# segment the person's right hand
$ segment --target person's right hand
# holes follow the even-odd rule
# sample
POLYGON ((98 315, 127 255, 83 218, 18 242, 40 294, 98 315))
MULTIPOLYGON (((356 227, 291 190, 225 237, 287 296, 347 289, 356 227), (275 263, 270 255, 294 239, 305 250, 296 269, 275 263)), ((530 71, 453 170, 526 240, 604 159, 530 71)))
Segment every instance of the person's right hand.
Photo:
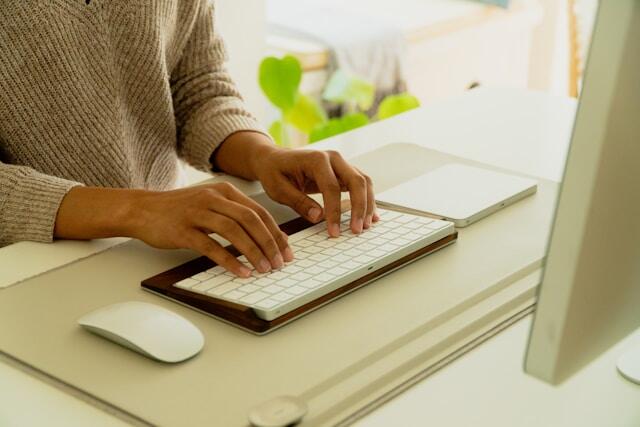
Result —
POLYGON ((187 248, 201 253, 228 270, 242 277, 248 277, 252 272, 207 234, 216 233, 228 240, 245 256, 258 272, 265 273, 283 266, 284 262, 293 260, 293 254, 288 245, 286 234, 280 230, 272 216, 261 206, 228 183, 218 183, 164 192, 140 192, 135 199, 134 218, 130 232, 131 236, 139 239, 154 247, 171 249, 178 248, 187 248))

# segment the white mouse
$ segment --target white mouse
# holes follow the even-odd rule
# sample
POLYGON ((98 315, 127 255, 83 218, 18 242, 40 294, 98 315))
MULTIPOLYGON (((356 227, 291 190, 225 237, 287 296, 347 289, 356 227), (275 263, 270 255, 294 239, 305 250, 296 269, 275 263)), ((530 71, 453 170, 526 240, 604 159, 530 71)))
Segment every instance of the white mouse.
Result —
POLYGON ((151 358, 164 362, 171 363, 180 362, 194 356, 200 352, 204 344, 204 338, 200 330, 184 318, 162 307, 143 302, 130 301, 111 305, 98 309, 82 317, 77 323, 90 331, 151 358))

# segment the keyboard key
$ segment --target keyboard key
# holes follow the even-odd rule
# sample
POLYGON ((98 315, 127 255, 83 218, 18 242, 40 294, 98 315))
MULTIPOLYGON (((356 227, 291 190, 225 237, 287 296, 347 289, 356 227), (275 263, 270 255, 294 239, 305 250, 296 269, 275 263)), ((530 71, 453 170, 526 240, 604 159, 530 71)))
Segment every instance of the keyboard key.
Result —
POLYGON ((450 223, 445 221, 439 220, 434 220, 426 226, 432 229, 440 229, 445 227, 449 225, 450 223))
POLYGON ((355 248, 349 250, 344 252, 345 255, 352 257, 356 257, 362 254, 363 252, 355 248))
POLYGON ((263 309, 269 309, 274 307, 278 305, 280 303, 279 302, 270 298, 267 298, 262 300, 255 304, 256 307, 263 309))
POLYGON ((303 268, 294 264, 290 264, 281 269, 282 272, 288 273, 290 274, 299 272, 303 270, 303 268))
POLYGON ((365 251, 370 251, 376 249, 376 246, 370 243, 364 243, 360 245, 359 244, 358 249, 365 251))
POLYGON ((423 225, 419 222, 415 220, 406 224, 405 224, 404 228, 411 229, 416 229, 421 227, 423 225))
POLYGON ((289 287, 298 284, 298 281, 291 278, 286 278, 284 279, 278 280, 276 284, 279 286, 288 288, 289 287))
POLYGON ((323 261, 329 258, 329 256, 324 254, 317 253, 310 256, 309 259, 319 262, 323 261))
POLYGON ((340 253, 340 250, 339 250, 332 248, 328 248, 330 249, 326 249, 320 253, 327 255, 332 256, 336 255, 340 253))
POLYGON ((322 282, 326 282, 331 281, 334 277, 334 275, 329 272, 324 272, 314 276, 315 279, 322 282))
POLYGON ((263 288, 262 287, 262 291, 266 292, 270 294, 274 294, 280 292, 284 290, 284 288, 276 285, 274 284, 275 285, 270 285, 263 288))
POLYGON ((329 239, 317 243, 316 246, 324 248, 330 248, 336 245, 338 243, 333 240, 335 239, 329 239))
POLYGON ((212 275, 206 272, 201 272, 191 277, 194 279, 200 281, 204 281, 212 277, 212 275))
POLYGON ((226 270, 224 267, 220 266, 216 266, 206 270, 206 271, 212 275, 217 275, 222 274, 226 272, 226 270))
POLYGON ((394 219, 400 216, 401 215, 400 213, 388 210, 384 210, 379 212, 379 214, 380 218, 386 221, 394 219))
POLYGON ((313 279, 308 279, 308 280, 301 282, 300 281, 300 286, 302 286, 308 289, 313 289, 318 287, 322 285, 323 284, 321 281, 313 279))
POLYGON ((338 249, 344 251, 344 250, 348 250, 352 248, 354 244, 352 243, 347 242, 343 242, 335 245, 335 249, 338 249))
POLYGON ((239 284, 231 282, 227 282, 227 283, 221 285, 210 289, 206 291, 206 293, 215 296, 221 296, 230 291, 236 289, 242 285, 239 285, 239 284))
POLYGON ((386 244, 388 241, 389 240, 383 237, 378 237, 371 239, 369 242, 374 245, 379 246, 386 244))
POLYGON ((367 255, 362 255, 353 259, 355 260, 353 261, 358 262, 365 263, 369 263, 375 259, 375 258, 372 257, 367 255))
POLYGON ((305 268, 315 265, 314 261, 306 260, 307 259, 303 260, 295 261, 295 265, 305 268))
POLYGON ((294 244, 297 246, 299 246, 303 248, 314 245, 314 242, 306 239, 303 239, 298 241, 294 244))
POLYGON ((339 254, 332 257, 332 260, 342 263, 350 260, 351 258, 343 254, 339 254))
POLYGON ((329 269, 338 265, 338 263, 330 259, 329 259, 318 264, 318 266, 323 268, 325 269, 329 269))
POLYGON ((270 296, 267 293, 258 291, 252 294, 250 294, 246 296, 239 300, 247 304, 254 304, 261 300, 262 300, 270 296))
POLYGON ((288 277, 288 274, 284 273, 280 271, 276 271, 274 272, 273 272, 268 276, 269 278, 279 280, 288 277))
POLYGON ((176 287, 184 289, 189 289, 193 286, 199 284, 200 282, 194 279, 190 278, 186 278, 174 284, 176 287))
POLYGON ((237 283, 241 285, 247 284, 257 280, 256 277, 249 277, 247 278, 237 278, 232 281, 236 283, 237 283))
POLYGON ((249 293, 254 292, 260 290, 260 287, 252 284, 247 284, 249 285, 245 285, 237 289, 237 290, 245 293, 249 293))
POLYGON ((328 272, 337 276, 342 276, 347 274, 351 271, 347 269, 342 267, 334 267, 328 272))
POLYGON ((301 272, 291 276, 291 280, 292 279, 298 282, 301 281, 308 279, 312 277, 312 275, 304 272, 301 272))
POLYGON ((413 220, 413 216, 405 215, 401 215, 395 218, 394 217, 394 222, 398 223, 403 224, 407 223, 413 220))
POLYGON ((286 292, 281 292, 281 293, 270 296, 272 297, 270 298, 280 302, 284 302, 289 300, 293 298, 295 296, 291 294, 286 292))
POLYGON ((275 283, 275 280, 267 277, 262 278, 258 279, 252 284, 259 286, 266 286, 275 283))
POLYGON ((311 254, 315 254, 320 252, 324 249, 320 247, 313 245, 315 246, 310 246, 303 249, 303 252, 306 252, 311 254))
POLYGON ((378 249, 374 249, 367 252, 367 255, 377 258, 379 258, 383 257, 388 254, 388 253, 383 250, 378 249))
POLYGON ((309 240, 313 242, 319 242, 327 240, 327 237, 323 236, 319 234, 315 234, 308 237, 307 236, 307 240, 309 240))
POLYGON ((307 289, 304 288, 300 286, 293 286, 289 288, 287 288, 287 292, 297 296, 303 294, 307 292, 307 289))
POLYGON ((304 271, 312 275, 319 274, 325 271, 325 269, 318 266, 312 266, 304 271))
POLYGON ((224 298, 227 299, 234 300, 238 300, 244 297, 246 294, 237 290, 232 290, 223 295, 224 298))
POLYGON ((302 260, 307 258, 311 256, 311 254, 303 251, 297 251, 294 256, 298 260, 302 260))
POLYGON ((361 268, 361 263, 358 263, 353 261, 349 261, 339 265, 342 267, 349 270, 355 270, 361 268))
POLYGON ((398 238, 394 240, 394 242, 402 246, 403 246, 407 245, 411 243, 411 241, 403 238, 398 238))
POLYGON ((205 286, 209 285, 207 289, 211 288, 230 281, 234 279, 237 276, 218 275, 220 276, 215 276, 201 283, 205 286))

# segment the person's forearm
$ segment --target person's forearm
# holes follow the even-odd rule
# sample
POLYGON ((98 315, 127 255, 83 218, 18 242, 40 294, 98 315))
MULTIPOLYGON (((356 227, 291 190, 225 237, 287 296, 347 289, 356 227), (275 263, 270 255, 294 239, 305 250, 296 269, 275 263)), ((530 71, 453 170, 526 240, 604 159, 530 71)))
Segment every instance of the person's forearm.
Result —
POLYGON ((228 174, 240 177, 249 180, 257 180, 255 164, 270 151, 278 149, 267 136, 257 132, 243 131, 230 135, 212 155, 212 161, 216 168, 228 174))
POLYGON ((136 198, 145 191, 141 190, 111 189, 103 188, 75 187, 70 190, 64 198, 58 211, 54 231, 54 237, 62 239, 71 239, 82 240, 120 236, 131 237, 134 223, 136 217, 133 206, 136 198))

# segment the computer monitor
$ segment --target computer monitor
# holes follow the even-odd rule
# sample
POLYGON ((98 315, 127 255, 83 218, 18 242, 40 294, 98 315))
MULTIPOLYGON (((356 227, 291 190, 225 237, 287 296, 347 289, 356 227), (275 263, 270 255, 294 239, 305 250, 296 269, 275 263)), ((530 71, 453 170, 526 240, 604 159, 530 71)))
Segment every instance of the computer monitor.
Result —
POLYGON ((553 227, 546 264, 525 361, 525 371, 552 384, 562 382, 605 350, 640 326, 640 0, 601 0, 566 168, 553 227))

